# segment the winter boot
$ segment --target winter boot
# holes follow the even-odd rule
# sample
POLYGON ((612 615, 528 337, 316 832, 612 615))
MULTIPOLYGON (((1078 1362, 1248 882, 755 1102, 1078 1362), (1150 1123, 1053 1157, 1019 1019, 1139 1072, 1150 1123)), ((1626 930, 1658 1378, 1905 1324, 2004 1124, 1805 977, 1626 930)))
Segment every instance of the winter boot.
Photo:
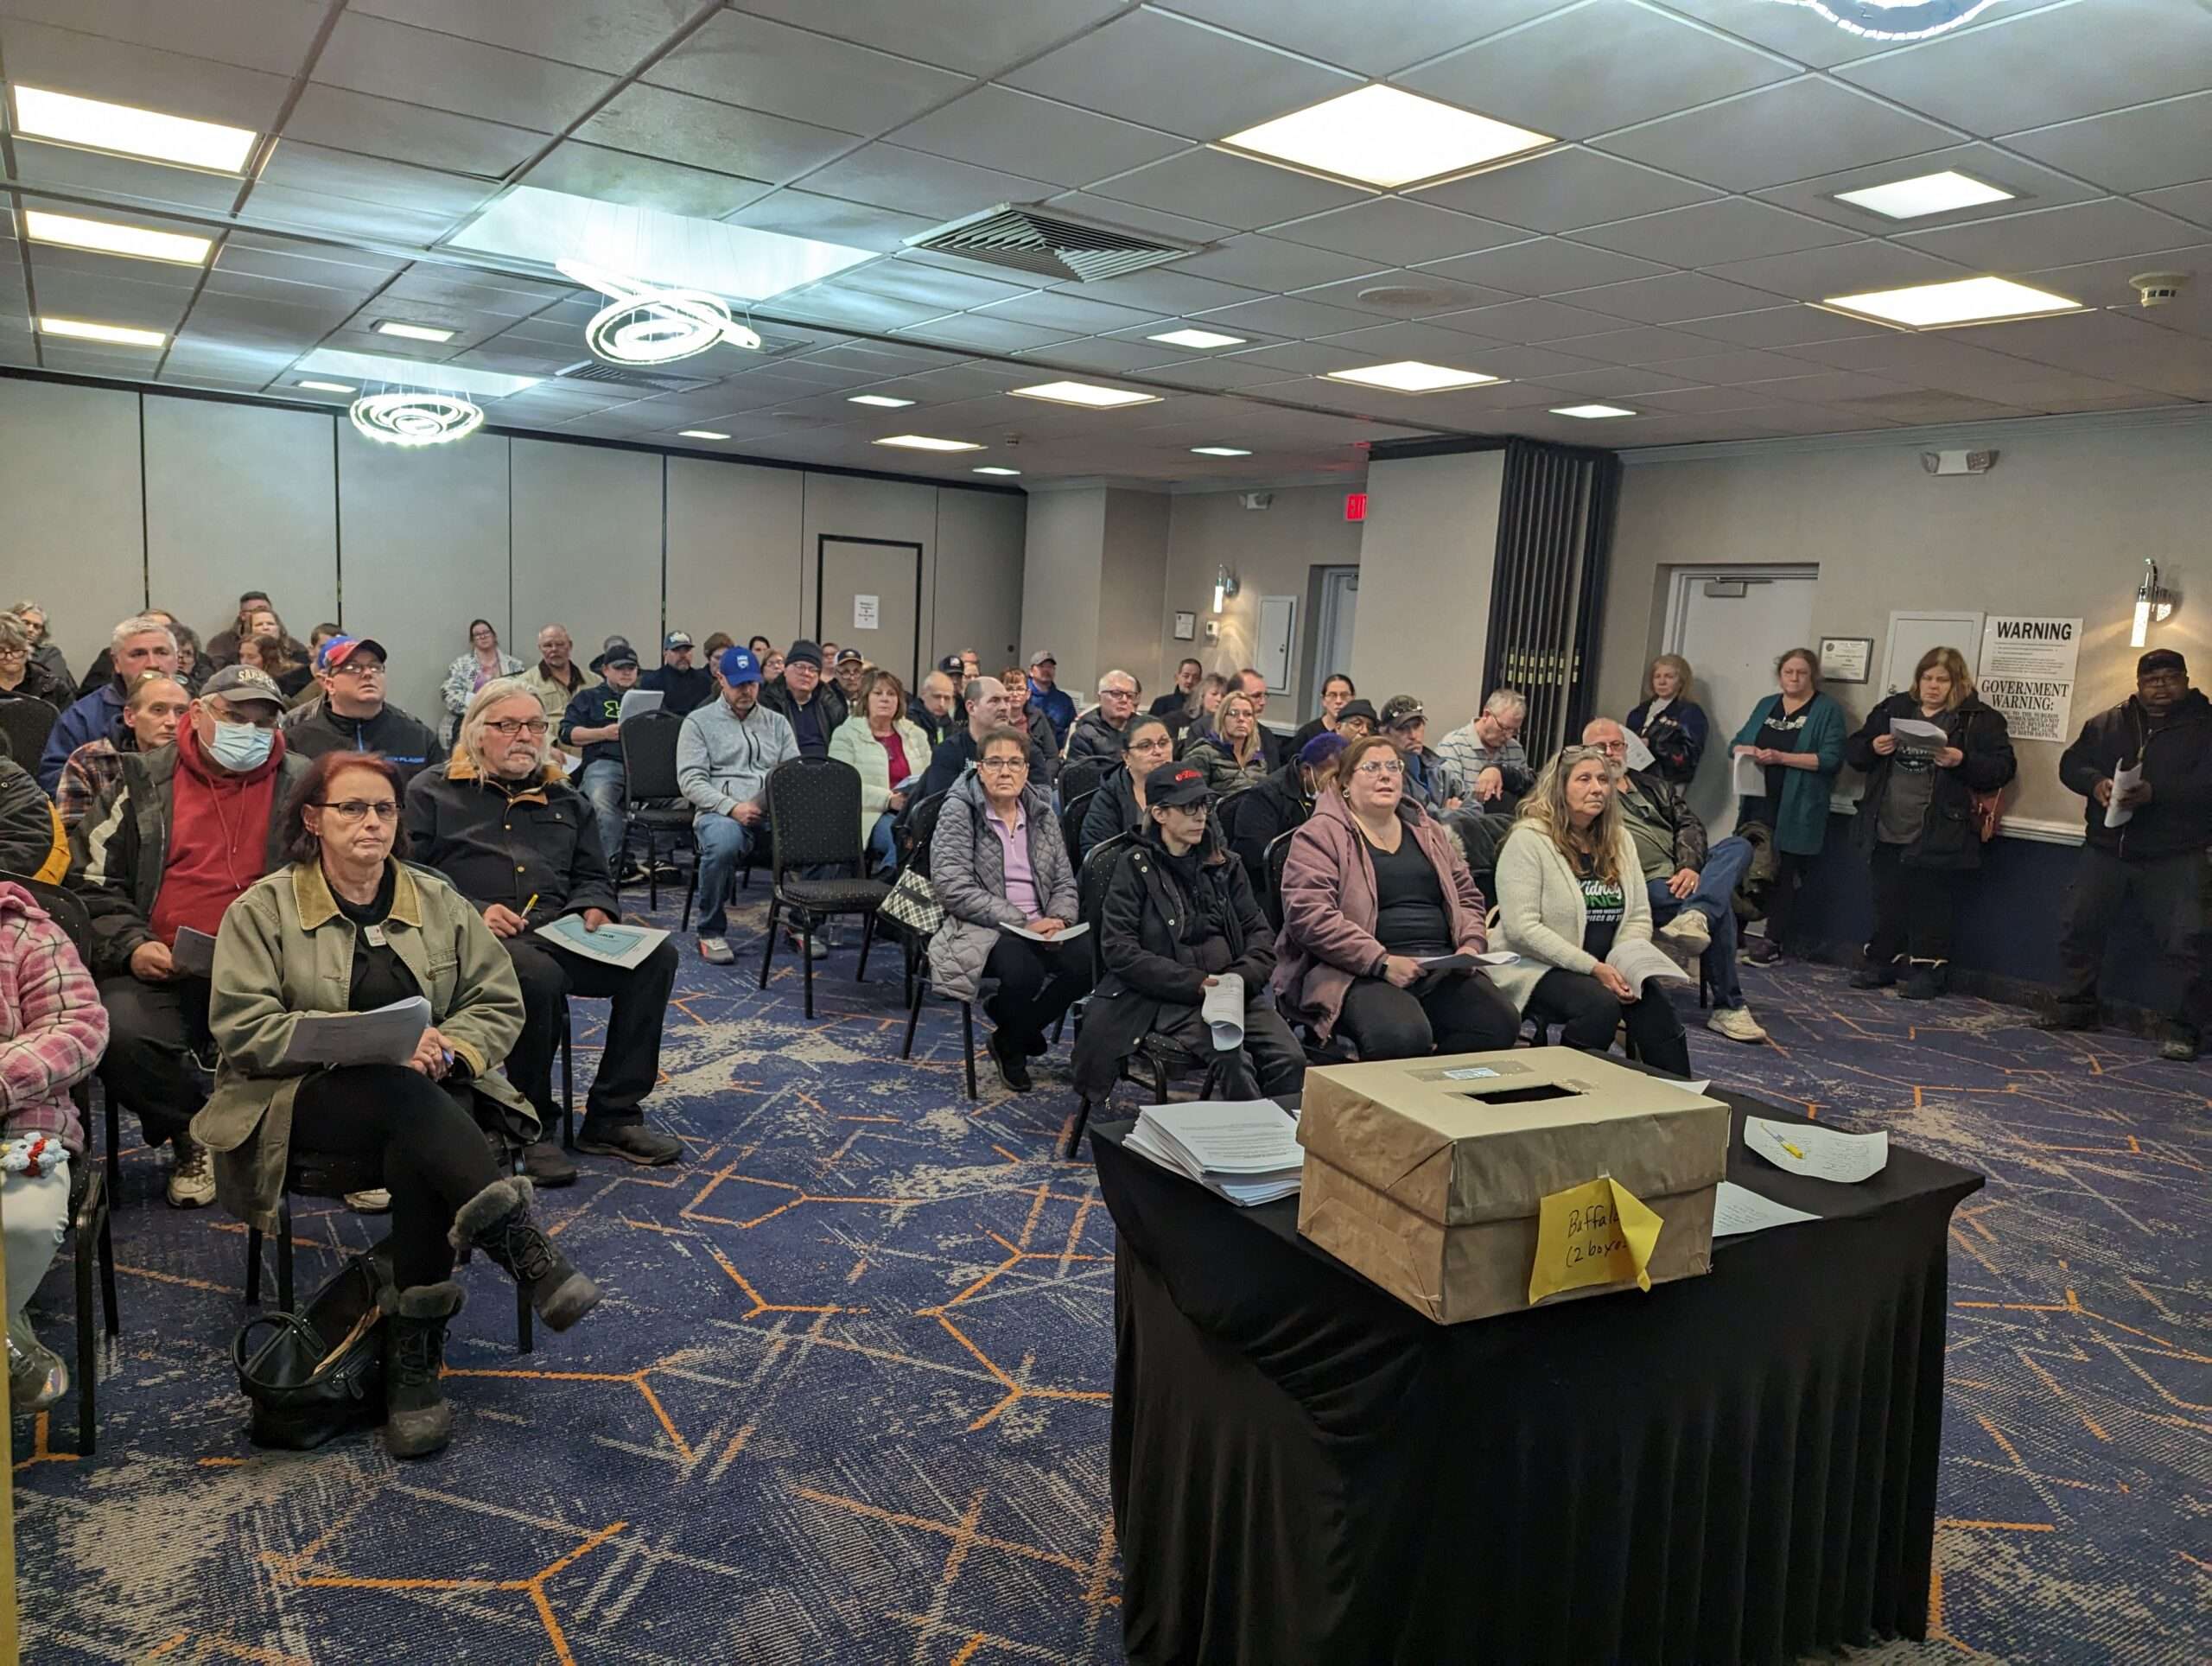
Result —
POLYGON ((463 1292, 458 1284, 449 1281, 396 1291, 385 1286, 379 1298, 385 1312, 384 1362, 387 1415, 385 1429, 386 1451, 396 1459, 428 1456, 446 1447, 451 1434, 452 1410, 442 1393, 443 1349, 448 1325, 463 1306, 463 1292))
POLYGON ((1916 958, 1910 963, 1910 974, 1901 992, 1903 999, 1919 1001, 1938 998, 1948 991, 1948 960, 1929 960, 1916 958))
POLYGON ((1868 989, 1890 987, 1897 982, 1906 957, 1899 956, 1886 963, 1877 963, 1869 957, 1862 956, 1862 964, 1849 976, 1848 982, 1852 989, 1868 989))
POLYGON ((555 1332, 565 1332, 599 1303, 602 1293, 594 1281, 576 1269, 531 1218, 531 1183, 524 1177, 498 1180, 480 1192, 457 1212, 449 1238, 463 1259, 472 1248, 480 1248, 524 1288, 538 1316, 555 1332))

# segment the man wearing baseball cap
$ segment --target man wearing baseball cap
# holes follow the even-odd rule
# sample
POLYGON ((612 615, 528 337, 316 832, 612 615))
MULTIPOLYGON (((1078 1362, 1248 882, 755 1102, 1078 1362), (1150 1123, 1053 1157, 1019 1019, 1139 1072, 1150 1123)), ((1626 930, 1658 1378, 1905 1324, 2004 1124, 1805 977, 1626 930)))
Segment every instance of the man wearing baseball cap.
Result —
POLYGON ((444 761, 446 748, 433 729, 386 700, 386 652, 380 641, 341 633, 327 639, 317 650, 314 668, 321 699, 289 712, 282 726, 289 750, 308 760, 334 750, 380 753, 401 773, 403 788, 418 772, 444 761))
POLYGON ((639 657, 626 639, 611 636, 588 668, 602 680, 579 691, 570 701, 559 722, 556 739, 563 747, 581 748, 584 762, 575 782, 592 807, 600 833, 602 854, 620 884, 643 879, 643 873, 625 868, 626 773, 620 737, 620 716, 622 696, 639 684, 639 657))
POLYGON ((2037 1021, 2044 1029, 2093 1030, 2101 1026, 2098 987, 2111 922, 2132 897, 2158 949, 2169 1019, 2160 1057, 2183 1062, 2197 1058, 2202 1029, 2212 1019, 2212 987, 2203 961, 2207 921, 2206 851, 2212 844, 2212 702, 2190 686, 2184 657, 2172 649, 2156 649, 2139 657, 2134 696, 2090 719, 2058 763, 2061 782, 2086 798, 2086 839, 2067 902, 2060 945, 2063 984, 2050 1012, 2037 1021), (2114 778, 2121 769, 2141 772, 2133 785, 2118 788, 2114 778), (2108 815, 2116 809, 2120 824, 2108 825, 2108 815))
POLYGON ((171 747, 124 757, 121 778, 99 798, 73 833, 70 885, 82 896, 92 923, 91 964, 110 1019, 111 1041, 99 1071, 108 1091, 139 1115, 149 1146, 173 1141, 177 1156, 166 1190, 173 1207, 202 1207, 216 1195, 207 1152, 190 1137, 188 1124, 204 1100, 202 1058, 213 1056, 207 1029, 207 956, 227 906, 259 878, 283 864, 282 810, 308 771, 308 760, 291 753, 277 728, 287 702, 275 680, 258 669, 234 665, 218 671, 193 702, 171 747))
POLYGON ((1381 731, 1399 746, 1406 764, 1406 790, 1434 816, 1460 807, 1467 790, 1446 760, 1426 747, 1426 712, 1420 700, 1410 695, 1399 695, 1387 701, 1382 711, 1381 731))
POLYGON ((1031 703, 1040 709, 1052 726, 1053 740, 1047 743, 1055 750, 1069 735, 1077 714, 1074 698, 1057 686, 1057 657, 1050 648, 1040 648, 1032 652, 1028 664, 1028 681, 1031 703))
POLYGON ((1274 1007, 1269 984, 1275 963, 1274 934, 1258 906, 1243 864, 1223 849, 1208 826, 1211 798, 1202 768, 1170 761, 1145 776, 1146 829, 1128 846, 1108 878, 1102 909, 1099 951, 1104 970, 1077 1040, 1072 1068, 1077 1091, 1095 1103, 1105 1098, 1131 1052, 1147 1033, 1162 1035, 1210 1067, 1217 1098, 1236 1100, 1297 1091, 1304 1079, 1305 1055, 1274 1007), (1200 1010, 1209 990, 1232 976, 1243 981, 1242 1034, 1220 1038, 1200 1010))
POLYGON ((822 648, 811 639, 796 639, 785 654, 782 683, 765 689, 761 702, 781 715, 791 728, 801 756, 827 757, 830 738, 849 714, 845 696, 835 684, 823 681, 824 661, 822 648))
POLYGON ((835 658, 833 669, 834 679, 847 704, 849 713, 860 712, 862 688, 866 675, 866 660, 858 650, 848 647, 839 650, 835 658))
POLYGON ((734 958, 728 938, 726 907, 738 867, 766 833, 767 776, 778 765, 802 755, 788 721, 763 701, 760 663, 749 650, 733 646, 723 651, 717 664, 721 689, 717 699, 686 716, 677 743, 677 779, 684 797, 694 807, 697 863, 696 919, 701 957, 710 964, 728 965, 734 958))
POLYGON ((663 664, 640 678, 637 686, 661 691, 664 696, 662 709, 682 715, 709 703, 715 696, 715 682, 708 670, 693 666, 695 645, 690 634, 680 630, 669 633, 664 639, 663 664))

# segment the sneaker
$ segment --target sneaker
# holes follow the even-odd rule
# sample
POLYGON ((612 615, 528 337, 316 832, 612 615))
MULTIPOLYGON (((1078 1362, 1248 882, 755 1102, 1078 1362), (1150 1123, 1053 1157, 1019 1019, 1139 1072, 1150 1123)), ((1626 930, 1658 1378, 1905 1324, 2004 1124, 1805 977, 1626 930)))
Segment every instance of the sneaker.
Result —
POLYGON ((675 1163, 683 1153, 683 1142, 677 1137, 650 1129, 641 1122, 619 1123, 596 1130, 588 1116, 576 1138, 576 1148, 582 1152, 614 1156, 641 1166, 656 1167, 675 1163))
POLYGON ((2200 1034, 2196 1029, 2177 1024, 2170 1024, 2158 1055, 2163 1059, 2177 1062, 2196 1061, 2200 1052, 2200 1034))
POLYGON ((1741 938, 1740 952, 1743 959, 1759 965, 1770 964, 1781 959, 1781 950, 1770 939, 1762 936, 1751 936, 1741 938))
POLYGON ((993 1032, 987 1043, 987 1049, 1001 1081, 1012 1092, 1023 1093, 1032 1090, 1033 1083, 1027 1071, 1026 1059, 1008 1031, 997 1030, 993 1032))
POLYGON ((12 1314, 7 1329, 10 1377, 10 1406, 16 1411, 41 1411, 58 1402, 67 1393, 70 1378, 63 1358, 39 1340, 25 1313, 12 1314))
POLYGON ((2078 1031, 2094 1032, 2101 1028, 2101 1015, 2094 1007, 2057 1005, 2031 1020, 2031 1027, 2043 1031, 2057 1032, 2078 1031))
POLYGON ((1710 924, 1699 910, 1685 908, 1662 929, 1661 935, 1676 944, 1701 954, 1712 944, 1710 924))
POLYGON ((652 877, 650 872, 642 863, 632 862, 624 867, 617 881, 618 888, 646 885, 652 877))
POLYGON ((523 1155, 523 1171, 537 1187, 557 1188, 575 1185, 578 1177, 578 1170, 564 1154, 556 1141, 549 1138, 534 1143, 524 1149, 523 1155))
POLYGON ((698 947, 701 958, 707 963, 716 965, 731 965, 734 960, 734 952, 728 941, 724 936, 701 937, 698 940, 698 947))
POLYGON ((1745 1008, 1715 1008, 1707 1018, 1707 1028, 1734 1041, 1748 1044, 1762 1043, 1767 1040, 1767 1033, 1745 1008))
POLYGON ((186 1134, 179 1134, 173 1139, 176 1152, 175 1166, 166 1186, 166 1199, 170 1206, 181 1209, 205 1207, 214 1201, 217 1193, 208 1149, 186 1134))
POLYGON ((1878 963, 1863 960, 1861 965, 1851 974, 1848 980, 1849 987, 1857 989, 1871 989, 1894 986, 1898 981, 1897 963, 1894 961, 1878 963))
POLYGON ((826 927, 817 929, 810 938, 803 938, 797 931, 785 928, 786 944, 794 953, 810 953, 812 958, 819 960, 828 956, 834 946, 830 939, 826 927))
POLYGON ((373 1188, 344 1193, 344 1202, 355 1212, 365 1214, 381 1214, 389 1212, 391 1207, 391 1195, 387 1188, 373 1188))
POLYGON ((1904 1000, 1922 1001, 1937 998, 1948 991, 1948 962, 1915 962, 1900 993, 1904 1000))

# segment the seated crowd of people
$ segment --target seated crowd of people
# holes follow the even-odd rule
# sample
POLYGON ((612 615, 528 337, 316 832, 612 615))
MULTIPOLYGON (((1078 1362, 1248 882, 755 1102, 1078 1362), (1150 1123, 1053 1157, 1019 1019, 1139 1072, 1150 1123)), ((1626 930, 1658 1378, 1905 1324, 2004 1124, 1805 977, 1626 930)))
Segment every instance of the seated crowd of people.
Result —
MULTIPOLYGON (((22 1318, 54 1247, 55 1196, 86 1143, 67 1090, 92 1072, 168 1158, 165 1199, 271 1230, 296 1154, 362 1159, 382 1180, 346 1201, 391 1217, 391 1450, 435 1452, 451 1431, 439 1378, 457 1250, 481 1246, 556 1329, 576 1322, 600 1294, 535 1224, 531 1188, 575 1183, 551 1078, 574 997, 610 1003, 576 1149, 646 1167, 681 1162, 683 1143, 647 1120, 679 954, 671 941, 623 970, 543 936, 555 921, 607 927, 632 881, 624 696, 652 689, 677 728, 673 785, 691 820, 700 959, 731 964, 729 910, 740 871, 767 843, 772 780, 792 760, 833 760, 856 778, 855 874, 925 877, 944 920, 917 948, 938 994, 984 1005, 995 1073, 1014 1092, 1078 1002, 1071 1079, 1086 1101, 1103 1100, 1140 1049, 1193 1065, 1222 1097, 1294 1092, 1310 1057, 1395 1058, 1511 1047, 1524 1031, 1594 1052, 1626 1043, 1651 1069, 1688 1076, 1688 1037, 1672 1000, 1616 964, 1621 944, 1650 941, 1700 966, 1713 1032, 1761 1042, 1736 970, 1749 888, 1764 899, 1769 944, 1789 944, 1805 869, 1825 830, 1830 783, 1847 755, 1869 779, 1861 815, 1878 917, 1854 983, 1942 993, 1960 877, 1980 860, 1975 817, 2016 769, 2002 716, 1979 700, 1960 655, 1940 648, 1850 736, 1808 650, 1792 649, 1731 745, 1758 770, 1731 836, 1712 839, 1685 791, 1712 732, 1683 661, 1661 656, 1626 722, 1599 717, 1538 765, 1522 747, 1528 699, 1502 689, 1431 749, 1422 702, 1400 694, 1375 707, 1341 674, 1324 682, 1319 715, 1293 734, 1266 725, 1266 677, 1181 662, 1172 689, 1146 706, 1138 677, 1109 668, 1086 709, 1059 686, 1051 651, 995 677, 971 652, 945 655, 913 690, 849 646, 752 638, 666 633, 657 667, 615 634, 580 670, 569 630, 548 624, 526 669, 480 619, 448 674, 435 727, 389 700, 385 644, 323 626, 303 648, 313 683, 286 688, 291 639, 259 593, 186 664, 174 617, 152 611, 118 622, 92 679, 73 684, 31 601, 0 615, 0 701, 43 701, 52 721, 35 771, 0 760, 0 1034, 11 1091, 4 1134, 11 1367, 21 1405, 51 1402, 67 1372, 22 1318), (302 1014, 365 1011, 419 995, 431 1022, 407 1064, 302 1071, 284 1054, 302 1014), (39 899, 60 881, 90 921, 81 956, 39 899), (1242 989, 1241 1026, 1204 1008, 1230 978, 1242 989), (1948 745, 1901 744, 1891 722, 1937 725, 1948 745)), ((2103 929, 2125 896, 2199 918, 2211 709, 2171 650, 2144 656, 2137 699, 2091 722, 2063 776, 2088 801, 2092 863, 2068 923, 2065 1025, 2093 1024, 2103 929), (2144 765, 2131 843, 2094 836, 2113 786, 2101 768, 2131 751, 2144 765)), ((2202 975, 2183 976, 2169 1057, 2192 1056, 2207 995, 2202 975)), ((2191 947, 2172 931, 2160 943, 2185 973, 2191 947)))

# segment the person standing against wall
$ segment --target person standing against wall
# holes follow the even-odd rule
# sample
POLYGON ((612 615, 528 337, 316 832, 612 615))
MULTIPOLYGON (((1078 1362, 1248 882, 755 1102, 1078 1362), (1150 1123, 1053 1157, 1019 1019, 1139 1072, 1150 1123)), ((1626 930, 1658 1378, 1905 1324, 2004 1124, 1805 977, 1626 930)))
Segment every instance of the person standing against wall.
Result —
POLYGON ((1904 997, 1920 1001, 1941 995, 1948 987, 1954 918, 1963 877, 1980 866, 1982 839, 1975 820, 1975 794, 2000 791, 2018 772, 2005 719, 1980 699, 1961 652, 1941 645, 1924 653, 1916 668, 1913 689, 1893 695, 1878 705, 1845 746, 1847 761, 1867 774, 1855 830, 1869 855, 1875 910, 1875 928, 1851 985, 1860 989, 1890 986, 1904 976, 1904 997), (1897 733, 1899 722, 1932 724, 1946 737, 1941 746, 1897 733))
POLYGON ((1732 755, 1752 757, 1764 770, 1763 793, 1741 795, 1738 826, 1758 821, 1772 830, 1777 867, 1769 904, 1766 935, 1744 939, 1746 956, 1762 964, 1778 958, 1785 947, 1796 947, 1794 916, 1809 866, 1823 846, 1834 778, 1842 763, 1846 726, 1840 706, 1818 690, 1819 660, 1811 650, 1799 646, 1785 652, 1776 663, 1778 693, 1764 697, 1733 738, 1732 755))
POLYGON ((1689 663, 1680 654, 1668 653, 1656 657, 1647 669, 1643 701, 1627 715, 1624 728, 1639 737, 1655 758, 1656 772, 1669 783, 1687 785, 1694 777, 1708 741, 1709 716, 1693 697, 1694 678, 1689 663))

